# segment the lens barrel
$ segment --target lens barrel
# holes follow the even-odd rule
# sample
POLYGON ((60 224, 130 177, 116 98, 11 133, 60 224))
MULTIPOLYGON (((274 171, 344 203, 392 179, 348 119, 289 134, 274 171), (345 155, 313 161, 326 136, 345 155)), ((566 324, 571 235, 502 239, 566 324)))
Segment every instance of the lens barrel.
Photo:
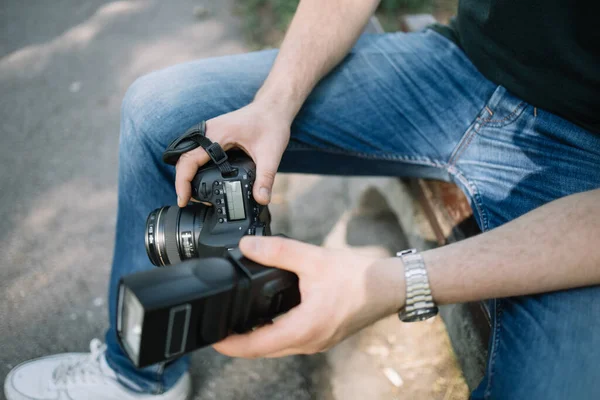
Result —
POLYGON ((146 250, 149 258, 155 266, 166 266, 178 263, 185 260, 198 257, 197 241, 202 229, 207 207, 203 205, 196 205, 183 208, 166 206, 152 211, 147 218, 145 237, 146 250))

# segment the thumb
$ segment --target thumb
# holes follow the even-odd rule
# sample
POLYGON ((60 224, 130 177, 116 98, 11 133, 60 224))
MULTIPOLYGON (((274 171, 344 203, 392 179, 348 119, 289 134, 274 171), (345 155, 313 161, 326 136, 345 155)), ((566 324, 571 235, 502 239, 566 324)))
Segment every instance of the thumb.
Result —
POLYGON ((272 189, 275 177, 279 164, 279 159, 273 156, 274 153, 270 152, 268 154, 260 153, 256 155, 255 159, 257 166, 257 175, 253 190, 253 195, 256 201, 261 204, 266 205, 270 203, 272 189))
POLYGON ((298 275, 310 268, 314 268, 319 263, 322 252, 320 247, 285 238, 277 237, 268 237, 246 236, 241 239, 239 244, 239 248, 244 255, 254 261, 265 266, 274 267, 287 270, 295 273, 298 275))

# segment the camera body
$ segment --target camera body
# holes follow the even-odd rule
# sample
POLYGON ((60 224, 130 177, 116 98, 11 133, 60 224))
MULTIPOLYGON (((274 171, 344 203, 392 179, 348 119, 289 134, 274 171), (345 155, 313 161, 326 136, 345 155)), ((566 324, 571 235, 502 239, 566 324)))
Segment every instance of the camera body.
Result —
POLYGON ((229 157, 235 173, 224 177, 214 164, 200 169, 192 181, 192 196, 195 200, 211 204, 212 208, 208 209, 204 222, 205 226, 202 239, 206 239, 206 243, 213 241, 228 242, 227 236, 237 237, 240 232, 249 235, 271 235, 264 230, 270 231, 270 216, 266 207, 259 204, 253 199, 252 190, 255 178, 255 164, 251 159, 243 154, 234 154, 229 157), (210 233, 212 240, 207 239, 210 233), (221 235, 225 237, 221 240, 221 235))
POLYGON ((183 208, 174 207, 163 207, 153 211, 147 218, 145 240, 147 253, 153 264, 159 266, 172 265, 188 259, 196 258, 221 256, 226 249, 236 247, 244 235, 270 236, 270 215, 267 207, 257 203, 252 196, 252 190, 255 177, 255 164, 248 156, 241 152, 237 151, 227 154, 233 171, 224 175, 215 163, 210 163, 199 169, 192 182, 192 198, 196 203, 183 208))

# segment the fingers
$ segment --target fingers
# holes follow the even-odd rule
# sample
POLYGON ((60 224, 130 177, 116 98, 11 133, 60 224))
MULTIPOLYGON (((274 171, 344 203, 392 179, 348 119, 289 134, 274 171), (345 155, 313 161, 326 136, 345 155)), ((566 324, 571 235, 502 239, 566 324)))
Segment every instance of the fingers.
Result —
POLYGON ((191 199, 191 183, 199 167, 209 161, 209 156, 202 148, 198 148, 189 152, 182 154, 176 165, 176 176, 175 187, 178 199, 177 198, 178 207, 185 207, 191 199))
POLYGON ((309 268, 313 268, 317 263, 322 262, 323 252, 322 248, 290 239, 278 237, 268 237, 246 236, 240 241, 239 247, 243 254, 247 257, 258 263, 266 266, 275 267, 293 272, 298 275, 309 268))
POLYGON ((257 173, 256 181, 254 185, 254 191, 253 195, 256 201, 261 204, 266 205, 270 202, 272 188, 281 156, 282 155, 274 153, 262 154, 260 153, 255 156, 257 167, 256 175, 257 173))
POLYGON ((261 327, 251 332, 237 335, 232 335, 212 346, 219 352, 225 355, 235 357, 252 358, 261 357, 265 355, 280 353, 300 345, 307 341, 309 337, 308 332, 305 327, 309 325, 301 319, 306 312, 301 310, 301 306, 298 306, 279 318, 272 324, 261 327))
MULTIPOLYGON (((210 158, 203 148, 199 147, 181 155, 176 165, 176 174, 175 187, 177 195, 177 202, 179 207, 185 207, 191 199, 191 183, 197 172, 198 168, 209 162, 210 158)), ((214 119, 207 121, 207 132, 206 136, 214 142, 220 143, 225 151, 227 149, 227 144, 222 143, 224 138, 222 132, 217 138, 213 132, 214 119)))
MULTIPOLYGON (((241 128, 248 125, 248 108, 238 110, 207 121, 207 137, 221 145, 225 151, 232 147, 238 147, 246 152, 256 163, 256 180, 253 186, 253 196, 258 203, 266 205, 270 202, 275 175, 289 136, 289 127, 279 137, 275 134, 267 135, 263 132, 278 132, 282 129, 257 126, 250 130, 241 128)), ((189 202, 191 194, 191 182, 195 175, 198 168, 210 160, 205 151, 200 147, 181 156, 177 164, 177 170, 175 186, 178 197, 178 206, 183 207, 189 202)))

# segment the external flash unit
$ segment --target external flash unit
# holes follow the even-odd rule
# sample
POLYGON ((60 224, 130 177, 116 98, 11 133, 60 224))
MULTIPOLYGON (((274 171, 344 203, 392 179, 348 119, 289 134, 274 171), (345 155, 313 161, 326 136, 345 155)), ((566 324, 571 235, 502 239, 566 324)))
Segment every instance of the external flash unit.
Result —
POLYGON ((220 341, 233 332, 242 333, 270 321, 276 316, 289 310, 300 303, 300 296, 297 276, 291 272, 263 266, 248 259, 236 248, 228 250, 224 258, 191 259, 173 267, 155 269, 123 277, 120 281, 117 316, 117 332, 122 348, 138 368, 173 359, 187 353, 220 341))

